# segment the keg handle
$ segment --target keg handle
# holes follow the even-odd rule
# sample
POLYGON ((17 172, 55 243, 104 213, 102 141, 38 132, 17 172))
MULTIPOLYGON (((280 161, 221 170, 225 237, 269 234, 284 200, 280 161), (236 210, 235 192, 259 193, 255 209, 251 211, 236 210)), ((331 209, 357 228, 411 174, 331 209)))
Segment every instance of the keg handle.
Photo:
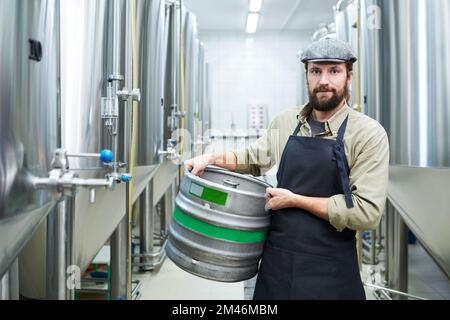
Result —
POLYGON ((231 187, 235 189, 237 189, 237 187, 241 184, 239 183, 228 179, 224 179, 223 182, 226 185, 231 187))

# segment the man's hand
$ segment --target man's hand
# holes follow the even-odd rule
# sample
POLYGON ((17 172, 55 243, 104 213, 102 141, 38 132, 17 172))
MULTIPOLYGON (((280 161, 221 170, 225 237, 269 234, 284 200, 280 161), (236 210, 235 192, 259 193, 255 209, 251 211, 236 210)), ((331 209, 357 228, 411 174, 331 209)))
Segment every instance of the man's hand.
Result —
POLYGON ((303 209, 308 212, 326 221, 330 220, 329 219, 328 212, 328 204, 329 198, 320 198, 308 197, 296 194, 286 189, 266 188, 266 207, 273 210, 279 210, 289 208, 296 208, 303 209))
POLYGON ((204 172, 204 171, 208 165, 212 165, 216 162, 212 154, 207 154, 188 160, 187 159, 184 163, 185 168, 189 171, 194 175, 198 176, 202 176, 204 172))
POLYGON ((290 191, 285 189, 273 188, 266 188, 266 199, 267 203, 266 204, 268 208, 276 211, 282 209, 291 208, 295 206, 295 199, 296 195, 290 191))
POLYGON ((207 154, 185 161, 184 164, 185 168, 190 171, 194 175, 199 176, 203 175, 204 171, 208 165, 214 165, 231 171, 235 171, 237 166, 237 160, 236 155, 232 152, 228 152, 229 153, 207 154))

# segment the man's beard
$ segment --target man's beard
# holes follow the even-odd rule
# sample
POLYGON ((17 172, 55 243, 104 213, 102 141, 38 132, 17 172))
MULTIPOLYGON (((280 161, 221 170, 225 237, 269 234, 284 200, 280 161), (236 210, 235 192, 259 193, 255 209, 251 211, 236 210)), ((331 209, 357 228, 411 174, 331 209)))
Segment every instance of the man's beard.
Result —
POLYGON ((309 106, 318 111, 325 112, 331 111, 340 105, 343 101, 345 99, 349 96, 349 90, 346 85, 343 90, 339 93, 334 89, 330 89, 327 86, 323 87, 315 88, 311 94, 311 91, 308 92, 309 96, 309 106), (333 96, 329 99, 325 101, 320 102, 316 95, 320 92, 328 92, 333 92, 333 96))

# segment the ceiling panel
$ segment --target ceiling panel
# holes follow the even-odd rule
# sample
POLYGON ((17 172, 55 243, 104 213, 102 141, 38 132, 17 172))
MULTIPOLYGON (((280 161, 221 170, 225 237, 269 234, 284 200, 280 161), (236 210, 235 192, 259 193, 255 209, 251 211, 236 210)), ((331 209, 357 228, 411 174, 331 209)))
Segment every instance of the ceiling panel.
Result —
MULTIPOLYGON (((258 28, 259 31, 309 31, 316 30, 321 23, 328 23, 333 21, 333 7, 337 2, 337 0, 263 0, 263 6, 261 10, 261 17, 258 28)), ((200 31, 245 31, 247 13, 248 15, 249 0, 184 0, 184 5, 197 16, 200 31)))

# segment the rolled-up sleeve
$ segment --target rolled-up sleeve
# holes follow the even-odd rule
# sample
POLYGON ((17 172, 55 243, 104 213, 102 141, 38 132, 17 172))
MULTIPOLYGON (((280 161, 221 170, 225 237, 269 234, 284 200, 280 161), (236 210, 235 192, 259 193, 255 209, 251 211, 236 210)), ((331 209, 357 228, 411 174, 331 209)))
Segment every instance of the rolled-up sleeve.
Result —
POLYGON ((280 134, 276 128, 276 121, 273 121, 261 137, 247 148, 245 149, 234 151, 237 161, 237 165, 236 172, 243 174, 251 174, 254 176, 260 176, 262 168, 270 169, 275 163, 272 147, 273 141, 278 138, 277 134, 280 134))
POLYGON ((328 214, 330 223, 340 232, 347 228, 357 231, 371 230, 376 229, 380 222, 385 205, 388 185, 389 159, 389 143, 385 130, 380 126, 377 131, 365 144, 361 151, 357 156, 355 161, 351 169, 349 178, 354 206, 352 209, 347 208, 344 195, 337 195, 330 198, 328 204, 328 214))

